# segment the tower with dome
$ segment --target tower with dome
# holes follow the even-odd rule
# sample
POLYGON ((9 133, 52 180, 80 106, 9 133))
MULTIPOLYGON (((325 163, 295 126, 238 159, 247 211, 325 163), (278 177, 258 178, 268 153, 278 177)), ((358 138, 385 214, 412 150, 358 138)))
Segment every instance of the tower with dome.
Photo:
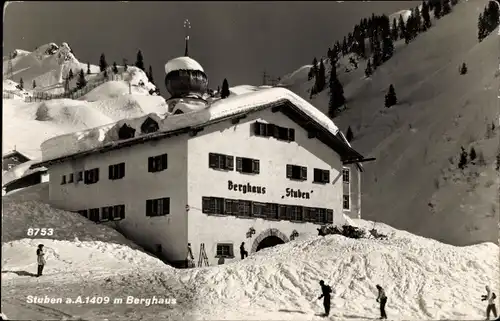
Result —
POLYGON ((206 107, 206 101, 203 99, 206 97, 208 89, 208 78, 204 71, 203 67, 195 60, 189 57, 189 36, 185 37, 185 52, 183 56, 172 59, 165 64, 165 84, 167 89, 171 96, 167 102, 169 106, 169 112, 176 114, 186 113, 192 110, 206 107), (183 102, 189 102, 189 104, 179 104, 183 102))

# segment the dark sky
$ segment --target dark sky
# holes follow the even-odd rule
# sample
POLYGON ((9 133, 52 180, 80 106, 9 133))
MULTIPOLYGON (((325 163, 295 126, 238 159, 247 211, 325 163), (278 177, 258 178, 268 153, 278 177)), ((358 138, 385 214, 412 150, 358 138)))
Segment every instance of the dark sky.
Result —
POLYGON ((204 67, 211 83, 210 87, 215 88, 227 77, 230 86, 241 84, 261 84, 263 69, 275 76, 282 76, 305 64, 309 64, 315 56, 324 56, 332 43, 346 35, 361 18, 369 16, 373 13, 390 13, 417 5, 421 1, 377 1, 371 2, 351 1, 340 3, 335 1, 273 2, 269 1, 253 2, 107 2, 101 1, 91 2, 65 1, 57 2, 44 1, 32 2, 10 2, 4 12, 4 55, 14 49, 23 49, 31 51, 36 47, 49 42, 61 43, 66 42, 70 45, 79 61, 97 64, 101 53, 105 53, 108 63, 115 61, 120 64, 123 58, 127 58, 130 64, 134 62, 138 49, 142 50, 146 66, 152 65, 154 77, 164 95, 166 91, 164 85, 164 64, 170 59, 184 54, 184 20, 189 19, 191 23, 190 55, 204 67))

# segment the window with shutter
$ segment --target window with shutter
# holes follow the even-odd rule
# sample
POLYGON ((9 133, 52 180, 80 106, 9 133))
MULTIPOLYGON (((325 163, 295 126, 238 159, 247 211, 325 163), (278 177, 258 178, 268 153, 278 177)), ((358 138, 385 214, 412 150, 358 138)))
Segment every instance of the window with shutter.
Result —
POLYGON ((329 224, 333 223, 333 213, 334 213, 332 209, 327 209, 327 222, 325 223, 331 223, 329 224))
POLYGON ((241 172, 242 172, 243 168, 243 159, 240 157, 236 157, 236 171, 241 172))
POLYGON ((257 136, 262 136, 261 132, 261 128, 260 124, 261 124, 260 122, 256 122, 253 124, 254 134, 257 136))
POLYGON ((225 161, 226 169, 229 170, 234 170, 234 158, 235 157, 227 155, 229 156, 226 156, 226 163, 225 161))
POLYGON ((310 219, 310 208, 306 207, 303 207, 303 221, 304 221, 308 222, 310 219))
POLYGON ((212 153, 209 153, 209 168, 216 168, 217 163, 217 159, 216 154, 212 153))
POLYGON ((267 203, 266 206, 266 217, 270 219, 278 219, 278 205, 273 203, 267 203))
POLYGON ((66 183, 66 175, 64 175, 62 176, 61 185, 67 184, 66 183))
POLYGON ((80 170, 77 174, 77 182, 82 181, 83 179, 83 172, 81 171, 80 170))
POLYGON ((233 213, 233 204, 232 206, 233 201, 229 199, 225 199, 225 205, 224 210, 225 208, 225 214, 232 215, 233 213))
POLYGON ((68 183, 72 183, 74 180, 74 175, 72 172, 70 175, 69 173, 68 183))
POLYGON ((279 219, 286 220, 287 218, 287 206, 285 205, 279 205, 278 212, 279 210, 278 217, 279 219))
POLYGON ((317 212, 315 208, 310 208, 309 211, 309 218, 308 222, 316 222, 317 220, 317 212))
POLYGON ((95 175, 94 178, 94 183, 98 182, 99 180, 99 169, 97 168, 95 169, 94 170, 95 175))
POLYGON ((260 161, 255 159, 253 161, 252 159, 253 165, 252 172, 256 174, 259 174, 260 172, 260 161))
POLYGON ((149 157, 148 160, 148 172, 154 172, 155 170, 155 162, 154 157, 149 157))
POLYGON ((317 213, 316 222, 319 223, 325 223, 326 219, 326 209, 319 208, 317 209, 317 213))
POLYGON ((322 175, 322 182, 325 183, 329 183, 330 181, 330 171, 328 170, 323 170, 322 175))
POLYGON ((267 124, 263 123, 259 123, 260 129, 260 135, 265 137, 269 136, 268 133, 267 128, 267 124))
POLYGON ((349 195, 343 195, 343 209, 348 210, 350 209, 350 199, 349 195))
POLYGON ((322 174, 321 170, 316 168, 314 168, 314 173, 313 182, 317 183, 320 182, 321 182, 322 174))
POLYGON ((275 130, 275 125, 273 124, 268 124, 270 123, 266 124, 266 136, 270 137, 274 136, 275 130))
POLYGON ((288 164, 286 166, 286 177, 288 178, 292 178, 292 174, 293 166, 288 164))
POLYGON ((301 167, 300 179, 305 180, 307 180, 307 167, 301 167))
POLYGON ((212 213, 211 208, 211 198, 209 197, 202 197, 202 212, 207 214, 211 214, 212 213))
POLYGON ((288 140, 291 141, 295 141, 295 129, 291 128, 289 128, 288 131, 288 140))
POLYGON ((160 170, 166 170, 168 167, 168 154, 164 154, 160 156, 161 161, 161 165, 160 170))

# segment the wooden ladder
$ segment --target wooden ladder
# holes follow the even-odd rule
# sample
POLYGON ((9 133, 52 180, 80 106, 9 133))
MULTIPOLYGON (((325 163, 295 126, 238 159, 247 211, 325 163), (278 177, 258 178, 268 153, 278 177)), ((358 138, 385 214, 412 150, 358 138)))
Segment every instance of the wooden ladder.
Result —
POLYGON ((198 263, 198 267, 203 267, 204 263, 206 265, 204 266, 209 266, 208 258, 205 251, 205 244, 203 243, 201 243, 200 250, 200 254, 198 263))

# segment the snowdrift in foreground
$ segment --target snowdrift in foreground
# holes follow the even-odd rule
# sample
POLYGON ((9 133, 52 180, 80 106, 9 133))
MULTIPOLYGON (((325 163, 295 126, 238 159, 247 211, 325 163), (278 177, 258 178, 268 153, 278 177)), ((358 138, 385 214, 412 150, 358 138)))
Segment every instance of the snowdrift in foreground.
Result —
MULTIPOLYGON (((321 302, 316 299, 320 295, 318 281, 322 279, 333 287, 332 308, 333 318, 369 319, 378 317, 375 285, 380 284, 385 288, 389 297, 387 311, 390 319, 475 319, 484 317, 484 303, 480 301, 485 285, 490 285, 498 294, 498 245, 487 243, 466 247, 454 247, 378 224, 376 228, 381 232, 390 235, 389 240, 351 239, 336 235, 321 237, 311 237, 261 251, 242 261, 215 268, 208 268, 190 271, 189 283, 207 285, 199 287, 200 309, 197 316, 203 319, 232 319, 236 318, 255 319, 310 319, 309 315, 322 312, 321 302)), ((371 229, 374 223, 355 219, 356 226, 371 229)))
POLYGON ((99 241, 79 241, 76 237, 74 241, 66 241, 42 239, 24 239, 7 243, 2 246, 2 280, 19 278, 19 274, 26 272, 36 272, 36 261, 33 254, 39 244, 44 244, 45 256, 47 263, 45 271, 47 276, 62 278, 69 275, 81 274, 80 281, 84 282, 89 277, 105 276, 117 274, 124 271, 136 271, 142 267, 169 269, 160 260, 138 250, 119 244, 107 243, 99 241))

